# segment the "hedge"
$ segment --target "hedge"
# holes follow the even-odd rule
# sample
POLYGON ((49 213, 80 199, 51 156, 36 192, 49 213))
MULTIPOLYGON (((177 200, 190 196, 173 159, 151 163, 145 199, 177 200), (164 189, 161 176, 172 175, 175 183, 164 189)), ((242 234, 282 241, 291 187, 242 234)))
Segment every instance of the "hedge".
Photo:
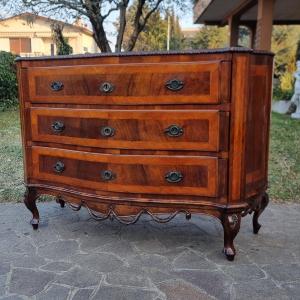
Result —
POLYGON ((16 67, 15 60, 16 56, 9 52, 0 51, 0 109, 2 110, 17 104, 18 95, 17 82, 16 67))

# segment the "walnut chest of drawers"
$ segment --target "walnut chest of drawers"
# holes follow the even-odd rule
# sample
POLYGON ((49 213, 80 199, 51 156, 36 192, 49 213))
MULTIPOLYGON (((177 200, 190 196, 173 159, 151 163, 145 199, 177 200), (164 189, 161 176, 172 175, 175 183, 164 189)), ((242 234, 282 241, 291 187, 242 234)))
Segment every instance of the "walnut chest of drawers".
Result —
POLYGON ((26 191, 24 202, 33 215, 31 223, 36 230, 39 222, 39 214, 35 201, 40 194, 54 194, 62 207, 66 202, 77 211, 84 205, 95 219, 117 218, 121 222, 127 224, 136 222, 142 214, 148 214, 157 222, 167 222, 180 213, 184 213, 189 220, 193 214, 203 213, 219 219, 224 229, 224 254, 232 261, 236 252, 233 241, 239 230, 242 216, 254 211, 253 228, 255 234, 261 228, 257 218, 268 204, 267 187, 267 173, 270 107, 272 79, 273 54, 265 52, 257 52, 247 49, 226 49, 173 53, 150 53, 30 58, 18 58, 18 70, 26 191))

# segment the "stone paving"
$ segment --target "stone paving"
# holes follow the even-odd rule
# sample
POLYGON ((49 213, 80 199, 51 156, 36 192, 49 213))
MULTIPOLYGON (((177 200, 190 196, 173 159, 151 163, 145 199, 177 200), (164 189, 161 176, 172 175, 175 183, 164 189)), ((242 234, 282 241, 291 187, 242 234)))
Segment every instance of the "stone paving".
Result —
POLYGON ((157 224, 145 217, 135 225, 126 226, 114 221, 96 222, 90 219, 86 211, 74 212, 68 208, 61 209, 55 202, 38 204, 42 218, 39 230, 34 232, 28 222, 31 216, 22 204, 0 204, 0 299, 58 299, 142 300, 250 299, 300 299, 300 205, 270 205, 261 217, 262 228, 259 235, 252 235, 251 216, 245 217, 242 221, 242 228, 235 242, 238 253, 234 262, 228 262, 221 253, 223 238, 222 228, 218 221, 205 216, 193 216, 189 222, 182 215, 167 224, 157 224))

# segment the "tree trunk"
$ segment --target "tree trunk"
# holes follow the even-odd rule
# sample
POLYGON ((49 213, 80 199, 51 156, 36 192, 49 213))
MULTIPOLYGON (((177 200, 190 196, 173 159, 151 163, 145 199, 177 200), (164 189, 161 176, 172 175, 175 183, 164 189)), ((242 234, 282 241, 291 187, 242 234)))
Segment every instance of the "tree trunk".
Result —
POLYGON ((93 19, 90 18, 91 23, 93 28, 93 36, 97 45, 101 51, 102 52, 112 52, 108 39, 107 39, 105 31, 103 27, 103 22, 98 22, 93 19))
POLYGON ((116 52, 121 52, 125 29, 126 27, 126 12, 129 1, 130 0, 125 0, 122 6, 120 6, 119 22, 120 22, 118 35, 116 44, 115 49, 116 52))

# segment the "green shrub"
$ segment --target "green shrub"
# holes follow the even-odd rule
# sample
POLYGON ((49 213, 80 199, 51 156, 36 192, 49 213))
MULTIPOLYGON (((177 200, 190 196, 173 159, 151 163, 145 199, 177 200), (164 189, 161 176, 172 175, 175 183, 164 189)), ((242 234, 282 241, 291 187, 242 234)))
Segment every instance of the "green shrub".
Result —
POLYGON ((69 55, 73 53, 73 48, 68 44, 68 40, 65 38, 63 38, 63 41, 61 41, 57 42, 56 47, 57 45, 57 55, 69 55))
POLYGON ((291 100, 291 99, 293 95, 293 89, 289 90, 283 90, 278 86, 276 86, 273 90, 273 99, 276 100, 291 100))
POLYGON ((8 52, 0 51, 0 109, 2 110, 9 107, 16 105, 18 97, 17 81, 15 60, 16 56, 8 52))

